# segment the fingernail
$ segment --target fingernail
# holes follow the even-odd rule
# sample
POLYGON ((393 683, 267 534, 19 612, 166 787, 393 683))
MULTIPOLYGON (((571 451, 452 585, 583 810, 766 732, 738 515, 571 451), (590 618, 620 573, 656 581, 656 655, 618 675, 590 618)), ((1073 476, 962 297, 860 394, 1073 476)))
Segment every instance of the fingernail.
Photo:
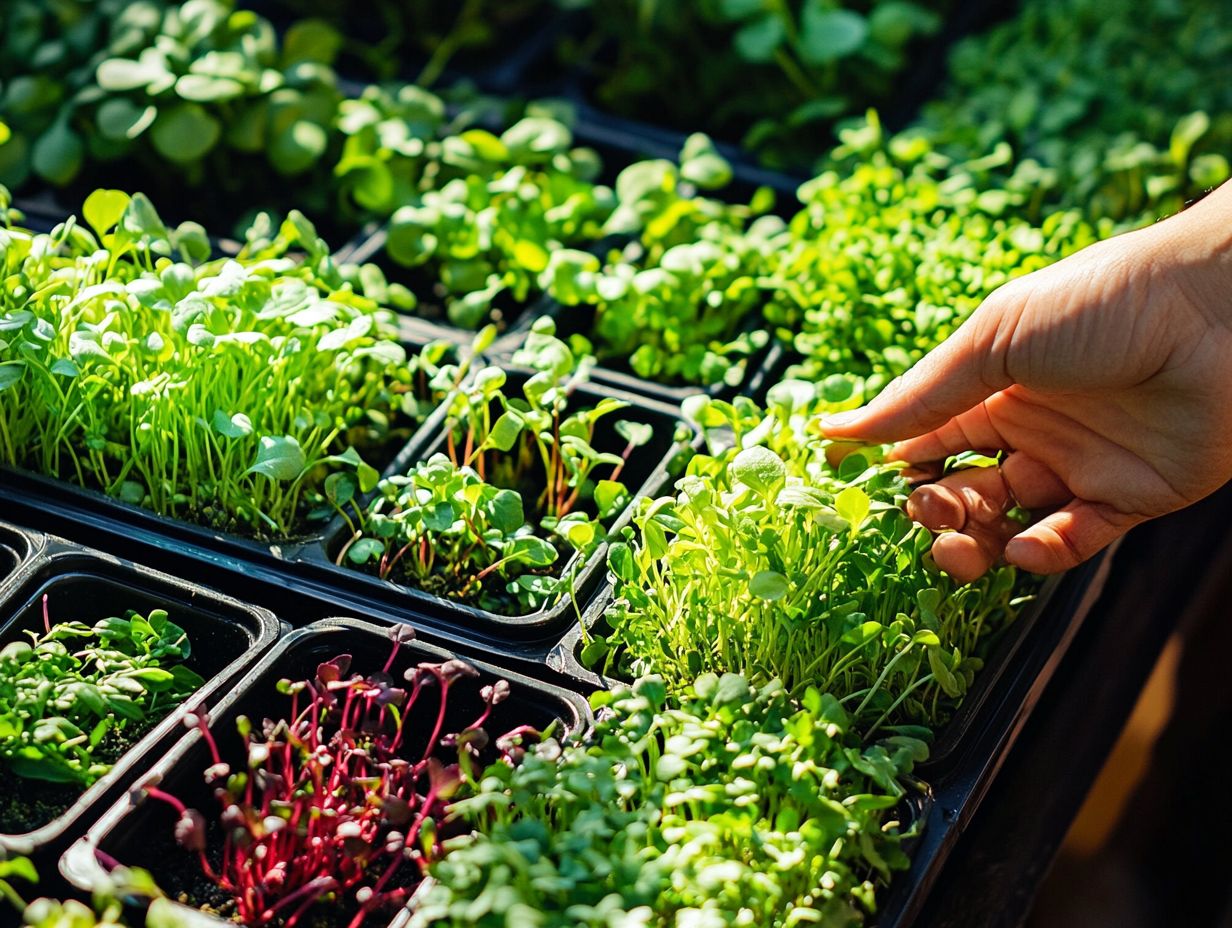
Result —
POLYGON ((1031 546, 1029 542, 1020 538, 1013 538, 1007 542, 1004 551, 1004 557, 1007 562, 1017 565, 1023 556, 1029 556, 1031 546))
POLYGON ((824 416, 821 421, 821 426, 823 430, 832 429, 840 429, 851 425, 858 421, 862 412, 861 410, 849 410, 824 416))

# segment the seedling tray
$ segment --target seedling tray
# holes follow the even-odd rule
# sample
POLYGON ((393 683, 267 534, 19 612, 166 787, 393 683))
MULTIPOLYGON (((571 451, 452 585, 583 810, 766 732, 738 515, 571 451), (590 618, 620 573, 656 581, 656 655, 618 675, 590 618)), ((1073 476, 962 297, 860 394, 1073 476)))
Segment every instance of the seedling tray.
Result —
MULTIPOLYGON (((578 602, 567 596, 552 606, 526 615, 507 616, 427 593, 423 590, 380 579, 358 568, 341 567, 334 562, 351 533, 346 523, 338 517, 320 542, 302 547, 290 557, 304 567, 317 571, 333 585, 354 591, 365 599, 398 603, 415 612, 437 615, 451 624, 500 632, 506 638, 562 631, 601 583, 607 548, 602 544, 583 564, 577 552, 562 567, 563 575, 574 575, 578 602)), ((624 400, 631 404, 597 425, 595 445, 599 450, 619 451, 625 443, 614 434, 612 422, 619 418, 649 424, 654 431, 650 444, 634 450, 622 475, 631 492, 631 502, 612 524, 612 532, 627 522, 638 497, 657 495, 670 479, 670 464, 683 448, 674 438, 681 421, 676 409, 599 385, 584 384, 576 388, 570 405, 574 407, 592 407, 605 397, 624 400)), ((445 450, 448 409, 443 405, 432 415, 395 464, 402 473, 410 466, 445 450)), ((508 393, 515 396, 534 371, 506 366, 508 393)))
POLYGON ((13 579, 22 565, 43 547, 43 538, 40 534, 21 529, 0 521, 0 605, 7 599, 8 589, 12 582, 20 582, 13 579))
MULTIPOLYGON (((312 624, 287 636, 249 672, 244 683, 210 707, 211 728, 224 759, 235 761, 241 750, 234 719, 242 713, 256 720, 284 710, 288 700, 274 691, 278 679, 311 679, 318 664, 342 653, 352 654, 357 672, 379 670, 392 648, 388 628, 353 619, 332 619, 312 624)), ((173 843, 175 813, 166 803, 125 797, 117 801, 63 857, 60 871, 72 886, 89 893, 103 876, 96 849, 125 864, 149 869, 159 884, 173 899, 181 888, 168 874, 169 863, 187 858, 191 869, 196 862, 173 843)), ((591 721, 585 702, 575 694, 484 662, 469 661, 480 673, 480 679, 459 681, 451 691, 444 732, 457 731, 481 712, 480 687, 503 678, 512 685, 509 699, 495 707, 486 729, 494 735, 526 723, 541 729, 556 720, 562 733, 582 733, 591 721)), ((201 776, 211 761, 199 731, 187 732, 144 778, 205 813, 209 821, 217 807, 201 776)), ((403 671, 422 661, 440 662, 453 656, 450 652, 415 641, 404 643, 390 674, 400 680, 403 671)), ((199 915, 202 924, 231 925, 211 916, 199 915)))
MULTIPOLYGON (((13 499, 31 497, 51 501, 82 513, 103 514, 110 520, 162 535, 176 544, 201 550, 200 556, 214 560, 219 555, 268 564, 284 564, 292 552, 321 540, 326 532, 325 524, 303 535, 277 541, 262 541, 254 538, 213 529, 189 521, 162 515, 151 509, 123 501, 97 490, 82 487, 65 480, 7 466, 0 466, 0 499, 10 492, 13 499)), ((395 439, 383 448, 382 477, 403 470, 419 434, 432 413, 421 424, 408 423, 410 435, 400 441, 395 439)), ((409 354, 416 353, 434 339, 421 332, 399 330, 399 340, 409 354)), ((482 359, 476 358, 474 364, 482 364, 482 359)))
POLYGON ((190 699, 168 715, 121 757, 109 773, 80 795, 65 812, 34 830, 18 834, 0 834, 0 851, 51 860, 90 822, 97 811, 153 760, 177 736, 186 707, 214 698, 279 637, 283 628, 273 614, 202 587, 52 537, 41 552, 33 555, 4 588, 5 596, 0 606, 0 646, 26 638, 26 632, 43 630, 42 596, 47 595, 51 622, 75 620, 90 623, 131 610, 147 615, 150 609, 165 608, 174 622, 185 629, 193 646, 186 664, 205 679, 205 685, 190 699))

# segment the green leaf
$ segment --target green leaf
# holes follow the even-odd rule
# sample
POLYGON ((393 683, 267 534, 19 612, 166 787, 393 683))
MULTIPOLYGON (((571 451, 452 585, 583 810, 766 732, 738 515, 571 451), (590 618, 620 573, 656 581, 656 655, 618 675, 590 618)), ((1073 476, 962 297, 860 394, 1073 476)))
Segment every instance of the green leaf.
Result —
POLYGON ((620 420, 615 423, 615 429, 618 435, 625 439, 628 444, 634 447, 640 447, 649 443, 653 437, 653 428, 650 424, 634 422, 627 420, 620 420))
POLYGON ((760 599, 770 601, 776 601, 783 598, 789 591, 790 587, 788 580, 783 574, 773 570, 761 570, 753 576, 749 583, 749 590, 752 595, 760 599))
POLYGON ((595 503, 598 509, 600 518, 606 519, 623 509, 628 503, 630 498, 629 493, 624 484, 618 481, 604 479, 595 484, 594 495, 595 503))
POLYGON ((16 361, 0 364, 0 393, 16 385, 22 378, 25 372, 26 366, 25 361, 16 361))
POLYGON ((750 62, 763 63, 771 61, 775 52, 786 38, 786 31, 782 19, 774 13, 768 13, 749 23, 736 32, 733 40, 735 47, 742 58, 750 62))
POLYGON ((385 545, 379 540, 371 538, 361 538, 349 547, 346 558, 353 564, 363 564, 379 559, 385 551, 385 545))
POLYGON ((870 511, 870 499, 864 491, 857 487, 847 487, 835 496, 835 512, 848 523, 853 533, 859 530, 870 511))
POLYGON ((118 142, 136 139, 152 125, 158 114, 158 108, 152 105, 139 106, 126 98, 114 98, 106 101, 100 105, 95 119, 103 137, 118 142))
POLYGON ((262 436, 256 461, 244 474, 261 474, 277 482, 289 482, 298 478, 306 467, 306 457, 297 440, 291 436, 262 436))
POLYGON ((493 425, 484 443, 484 448, 493 448, 506 453, 511 449, 521 433, 525 423, 524 417, 511 409, 504 412, 493 425))
POLYGON ((808 64, 823 65, 848 56, 859 50, 868 38, 869 28, 867 20, 859 14, 850 10, 828 8, 819 0, 806 0, 802 13, 799 43, 800 55, 808 64))
POLYGON ((221 125, 204 107, 194 102, 184 102, 160 113, 151 130, 151 139, 156 150, 169 160, 179 163, 190 163, 201 159, 216 145, 221 135, 221 125))
POLYGON ((773 495, 786 478, 786 465, 773 451, 761 446, 754 446, 738 453, 729 466, 729 473, 734 480, 744 484, 763 496, 768 497, 773 495))
POLYGON ((86 199, 82 208, 82 215, 100 237, 104 235, 119 223, 130 201, 129 195, 120 190, 99 189, 92 192, 86 199))
POLYGON ((240 413, 229 416, 221 410, 217 410, 214 415, 211 424, 215 431, 224 436, 233 439, 245 437, 252 434, 254 430, 252 423, 247 415, 240 413))
POLYGON ((492 525, 503 534, 512 534, 525 524, 524 510, 521 495, 514 490, 502 489, 496 493, 489 505, 489 519, 492 525))
POLYGON ((84 145, 79 135, 69 128, 65 120, 57 120, 35 143, 32 154, 32 164, 35 171, 42 178, 57 186, 65 186, 73 180, 80 170, 84 159, 84 145))

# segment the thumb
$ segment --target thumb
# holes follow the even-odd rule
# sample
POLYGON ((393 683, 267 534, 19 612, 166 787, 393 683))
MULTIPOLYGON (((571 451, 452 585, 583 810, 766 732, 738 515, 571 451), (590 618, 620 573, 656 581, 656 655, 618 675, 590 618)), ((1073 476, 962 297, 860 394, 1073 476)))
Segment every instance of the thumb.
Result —
POLYGON ((878 443, 888 443, 915 437, 932 431, 1011 384, 1004 364, 1009 337, 999 338, 998 332, 1013 332, 1019 312, 1019 304, 1004 297, 997 291, 948 339, 900 377, 891 382, 870 404, 862 408, 823 417, 821 425, 827 437, 878 443))

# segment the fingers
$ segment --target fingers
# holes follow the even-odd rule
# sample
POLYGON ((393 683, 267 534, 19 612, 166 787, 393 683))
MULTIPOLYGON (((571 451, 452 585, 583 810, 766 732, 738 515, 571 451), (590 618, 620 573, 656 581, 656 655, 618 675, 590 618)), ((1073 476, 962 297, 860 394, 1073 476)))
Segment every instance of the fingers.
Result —
POLYGON ((890 385, 865 408, 824 417, 822 427, 827 437, 882 443, 918 436, 938 428, 1010 384, 1004 375, 1006 343, 996 335, 1003 330, 1012 332, 1020 303, 998 291, 983 304, 951 337, 890 385))
POLYGON ((932 554, 939 567, 960 582, 968 582, 982 575, 1000 559, 1008 544, 1023 528, 1020 523, 1005 516, 1015 506, 1037 509, 1056 507, 1072 499, 1072 494, 1056 475, 1041 464, 1021 453, 1010 454, 1000 468, 980 468, 961 471, 915 491, 908 500, 907 511, 911 517, 933 531, 944 532, 934 542, 932 554))
POLYGON ((948 456, 971 450, 994 451, 1009 450, 1008 444, 992 423, 985 406, 982 402, 971 409, 951 419, 938 428, 923 435, 900 442, 890 449, 890 458, 916 464, 923 462, 943 460, 948 456))
POLYGON ((1076 500, 1021 532, 1006 544, 1005 555, 1007 561, 1029 572, 1044 574, 1059 573, 1074 567, 1096 554, 1143 520, 1139 517, 1123 514, 1106 505, 1076 500))

